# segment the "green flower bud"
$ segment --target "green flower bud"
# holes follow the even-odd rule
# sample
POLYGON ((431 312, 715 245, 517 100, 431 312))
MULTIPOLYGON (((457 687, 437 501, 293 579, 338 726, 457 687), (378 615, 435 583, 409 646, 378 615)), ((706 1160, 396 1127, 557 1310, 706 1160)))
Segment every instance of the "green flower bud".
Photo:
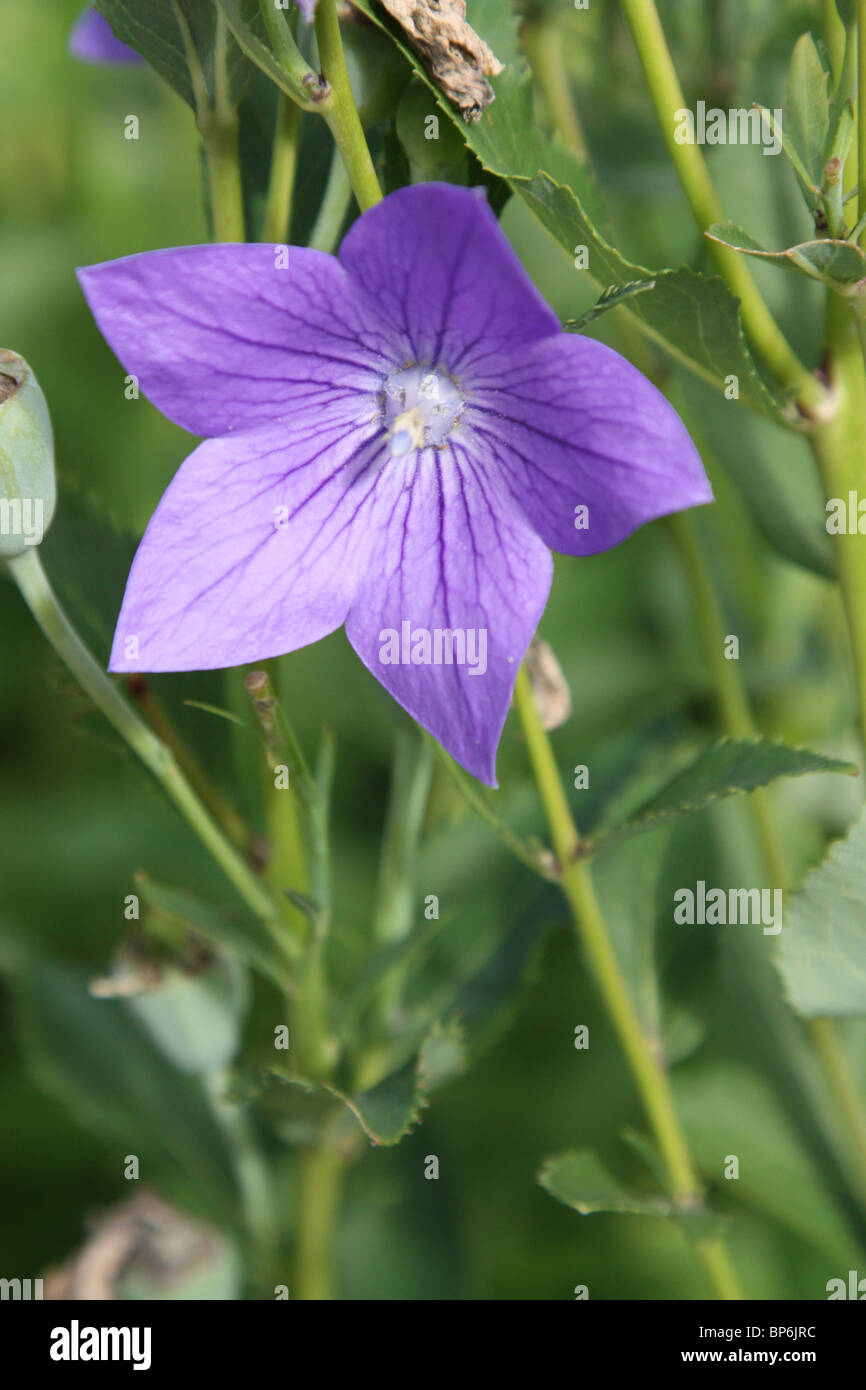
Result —
POLYGON ((10 559, 24 552, 28 547, 40 544, 53 515, 56 498, 52 428, 45 399, 31 368, 17 353, 0 349, 0 559, 10 559))

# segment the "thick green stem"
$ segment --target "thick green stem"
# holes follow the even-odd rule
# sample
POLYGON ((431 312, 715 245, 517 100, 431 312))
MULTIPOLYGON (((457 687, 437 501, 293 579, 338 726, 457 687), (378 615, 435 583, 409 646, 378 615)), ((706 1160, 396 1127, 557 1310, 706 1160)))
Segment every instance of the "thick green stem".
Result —
POLYGON ((263 224, 262 237, 263 241, 281 244, 289 239, 289 233, 292 199, 297 161, 298 137, 301 113, 297 105, 281 91, 278 95, 276 125, 266 208, 263 224))
MULTIPOLYGON (((581 844, 548 738, 540 721, 526 668, 522 667, 516 681, 515 700, 540 796, 545 812, 561 874, 560 884, 572 911, 575 929, 621 1043, 640 1095, 666 1170, 670 1191, 676 1204, 685 1212, 699 1210, 703 1197, 676 1112, 667 1071, 645 1033, 609 937, 587 863, 581 857, 581 844)), ((715 1236, 695 1239, 694 1248, 718 1297, 731 1300, 742 1296, 723 1241, 715 1236)))
POLYGON ((207 167, 213 237, 215 242, 242 242, 246 239, 241 180, 238 152, 238 130, 236 117, 218 117, 214 112, 201 127, 207 167))
POLYGON ((241 242, 245 240, 245 228, 241 177, 238 150, 238 117, 230 96, 227 68, 229 29, 222 10, 217 11, 214 50, 214 93, 212 105, 187 17, 176 0, 171 0, 173 12, 183 42, 195 104, 196 121, 204 146, 214 240, 221 242, 241 242))
POLYGON ((62 608, 44 572, 36 549, 32 548, 8 562, 10 572, 33 615, 49 642, 86 692, 129 746, 155 777, 247 904, 273 934, 286 954, 292 952, 271 898, 210 815, 183 774, 170 750, 139 717, 121 696, 84 644, 62 608))
MULTIPOLYGON (((621 0, 644 71, 659 123, 674 165, 698 226, 702 232, 724 215, 700 147, 694 143, 678 143, 675 137, 677 123, 676 112, 686 109, 686 103, 665 38, 654 0, 621 0)), ((753 346, 783 386, 795 392, 800 407, 807 416, 821 416, 827 394, 816 377, 801 363, 774 320, 740 254, 714 241, 707 242, 720 273, 739 300, 745 330, 753 346)))
POLYGON ((334 1255, 337 1221, 346 1161, 336 1148, 331 1130, 326 1125, 316 1145, 300 1150, 298 1156, 298 1175, 295 1276, 291 1293, 301 1301, 329 1301, 335 1298, 334 1255))
POLYGON ((323 112, 349 176, 358 205, 363 212, 381 200, 382 195, 352 92, 346 64, 335 0, 319 0, 315 23, 322 72, 331 90, 332 98, 328 108, 323 112))
MULTIPOLYGON (((866 0, 858 0, 857 19, 857 139, 859 183, 858 220, 866 217, 866 0)), ((866 230, 860 236, 861 245, 866 241, 866 230)))

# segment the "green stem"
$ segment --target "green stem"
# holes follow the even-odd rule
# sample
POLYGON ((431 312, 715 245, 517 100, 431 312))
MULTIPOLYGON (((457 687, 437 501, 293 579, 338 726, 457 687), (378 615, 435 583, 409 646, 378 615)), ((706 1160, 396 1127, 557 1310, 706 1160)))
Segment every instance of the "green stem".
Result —
POLYGON ((291 207, 297 160, 298 140, 301 112, 297 105, 283 92, 278 93, 276 125, 266 207, 261 238, 265 241, 281 244, 289 238, 291 207))
MULTIPOLYGON (((866 483, 866 458, 863 451, 866 434, 866 375, 855 324, 846 304, 838 295, 829 292, 827 302, 827 373, 837 406, 834 415, 809 434, 810 442, 820 470, 826 498, 847 498, 850 490, 862 496, 866 483)), ((861 736, 866 738, 866 539, 855 532, 834 536, 836 564, 849 629, 857 694, 861 736)))
MULTIPOLYGON (((666 1170, 671 1196, 683 1211, 699 1210, 702 1196, 685 1139, 677 1117, 668 1076, 661 1060, 646 1036, 608 934, 587 863, 580 856, 580 838, 569 807, 550 743, 539 718, 526 668, 520 668, 514 694, 531 762, 561 872, 561 887, 572 910, 574 926, 620 1040, 657 1143, 666 1170)), ((717 1236, 695 1239, 695 1251, 719 1299, 736 1299, 742 1296, 724 1244, 717 1236)))
POLYGON ((862 1201, 866 1196, 866 1112, 838 1026, 832 1019, 811 1019, 807 1021, 808 1031, 835 1100, 844 1119, 852 1144, 852 1153, 857 1161, 852 1174, 856 1181, 856 1186, 862 1201))
MULTIPOLYGON (((719 709, 721 726, 728 738, 748 740, 759 736, 748 702, 736 661, 728 660, 724 654, 726 631, 723 615, 703 552, 697 538, 694 523, 687 512, 668 517, 668 524, 689 582, 689 587, 696 614, 698 635, 707 669, 710 673, 719 709)), ((782 888, 788 887, 783 850, 772 813, 770 800, 765 790, 757 789, 749 798, 763 852, 776 886, 782 888)))
POLYGON ((207 165, 214 242, 244 242, 245 229, 239 160, 237 119, 229 120, 212 115, 201 130, 207 165))
MULTIPOLYGON (((746 740, 759 736, 736 663, 723 657, 726 630, 720 604, 691 518, 684 512, 668 519, 689 584, 707 669, 711 672, 722 728, 729 737, 746 740)), ((804 1023, 830 1092, 847 1129, 853 1160, 850 1175, 854 1189, 862 1198, 866 1191, 866 1114, 837 1026, 830 1019, 806 1019, 804 1023)), ((779 835, 768 791, 758 788, 748 799, 768 871, 774 886, 786 891, 790 886, 785 850, 779 835)))
POLYGON ((144 677, 134 675, 127 678, 126 685, 127 692, 147 724, 174 755, 181 770, 213 818, 248 861, 255 861, 253 837, 247 824, 211 779, 198 759, 186 744, 144 677))
MULTIPOLYGON (((702 232, 724 215, 700 147, 693 143, 678 144, 675 138, 676 112, 687 107, 665 38, 654 0, 621 0, 648 84, 658 120, 672 160, 697 223, 702 232)), ((739 300, 744 327, 753 346, 783 386, 796 392, 798 403, 806 416, 819 416, 826 403, 826 392, 816 377, 801 363, 774 320, 740 254, 716 242, 708 241, 708 246, 722 276, 739 300)))
POLYGON ((324 193, 308 243, 311 248, 328 252, 334 252, 352 197, 352 187, 344 164, 339 152, 335 147, 333 154, 324 193))
POLYGON ((183 774, 170 750, 139 717, 121 696, 84 644, 62 608, 42 567, 37 549, 31 548, 8 562, 9 570, 31 612, 47 639, 82 687, 134 752, 158 781, 252 911, 260 918, 288 956, 292 950, 271 898, 210 815, 183 774))
POLYGON ((345 1161, 336 1148, 330 1130, 326 1126, 317 1144, 301 1150, 298 1156, 298 1173, 296 1259, 293 1294, 303 1301, 329 1301, 335 1298, 334 1275, 334 1250, 337 1220, 345 1167, 345 1161))
POLYGON ((542 18, 523 25, 521 32, 522 43, 552 125, 559 130, 569 147, 583 160, 587 157, 587 149, 580 117, 574 102, 566 68, 563 61, 564 41, 559 26, 554 19, 542 18))
MULTIPOLYGON (((859 189, 858 200, 858 219, 866 217, 866 0, 858 0, 857 17, 857 138, 859 189)), ((866 234, 861 234, 862 245, 866 234)))
POLYGON ((315 23, 322 72, 331 89, 332 97, 329 108, 323 111, 350 179, 357 202, 363 212, 381 200, 382 195, 352 92, 347 70, 335 0, 319 0, 315 23))
POLYGON ((214 240, 221 242, 241 242, 246 240, 241 176, 238 149, 238 118, 230 97, 226 64, 229 30, 222 10, 217 10, 214 51, 214 101, 212 106, 188 21, 176 0, 172 0, 172 7, 184 47, 195 103, 196 121, 204 146, 214 240))

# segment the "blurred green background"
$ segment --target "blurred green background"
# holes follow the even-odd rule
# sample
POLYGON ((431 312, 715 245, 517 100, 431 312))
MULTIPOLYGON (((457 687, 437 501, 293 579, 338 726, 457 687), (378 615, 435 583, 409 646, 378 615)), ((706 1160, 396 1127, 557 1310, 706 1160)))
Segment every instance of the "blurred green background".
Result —
MULTIPOLYGON (((529 971, 506 1015, 483 1036, 467 1073, 435 1097, 420 1126, 395 1150, 369 1150, 352 1170, 340 1240, 340 1292, 354 1298, 566 1299, 583 1283, 593 1298, 691 1298, 703 1292, 680 1234, 664 1221, 579 1215, 555 1203, 535 1182, 541 1160, 562 1148, 595 1147, 625 1176, 636 1162, 622 1132, 643 1126, 633 1091, 561 914, 502 854, 487 831, 459 813, 437 782, 439 828, 454 852, 424 858, 417 893, 439 893, 455 934, 513 925, 517 911, 540 924, 529 971), (426 1154, 440 1157, 440 1182, 423 1179, 426 1154), (574 1027, 589 1024, 590 1051, 574 1050, 574 1027)), ((123 372, 93 326, 73 268, 130 252, 206 240, 196 133, 188 110, 149 70, 85 67, 65 51, 78 0, 0 1, 0 83, 7 120, 0 148, 0 340, 33 364, 52 409, 63 499, 43 552, 47 572, 104 658, 134 542, 191 442, 146 403, 124 400, 123 372), (123 139, 124 116, 139 115, 141 139, 123 139)), ((732 928, 710 933, 691 961, 682 999, 688 1037, 675 1082, 691 1139, 717 1206, 731 1217, 730 1243, 749 1296, 823 1298, 826 1280, 863 1265, 866 1228, 846 1196, 820 1086, 772 972, 771 940, 732 928), (740 1155, 740 1182, 720 1178, 727 1153, 740 1155)), ((136 870, 219 897, 224 886, 157 790, 115 743, 54 659, 11 585, 0 579, 0 956, 25 948, 101 975, 124 934, 123 901, 136 870)), ((763 731, 836 755, 855 757, 850 683, 837 598, 826 582, 784 560, 767 536, 785 529, 790 506, 821 530, 821 497, 801 441, 739 410, 735 430, 717 396, 649 353, 702 447, 718 500, 698 521, 763 731), (784 492, 765 487, 760 526, 741 489, 759 469, 762 479, 784 476, 784 492)), ((629 743, 713 734, 714 716, 685 581, 665 525, 653 525, 607 556, 561 561, 542 628, 571 684, 575 712, 554 739, 561 768, 613 766, 629 743)), ((130 1194, 121 1169, 126 1148, 88 1124, 88 1105, 69 1104, 26 1015, 18 1017, 10 991, 0 994, 1 1275, 34 1276, 78 1245, 88 1214, 130 1194)), ((652 268, 703 255, 652 120, 627 33, 613 4, 593 4, 590 16, 563 13, 564 42, 595 165, 623 251, 652 268)), ((348 971, 369 924, 394 733, 407 723, 338 635, 280 663, 292 716, 309 747, 324 722, 337 734, 334 842, 340 968, 348 971)), ((779 105, 791 43, 820 18, 821 5, 682 1, 662 6, 687 93, 779 105)), ((760 883, 747 807, 739 802, 700 816, 652 852, 665 858, 667 883, 760 883)), ((729 215, 773 246, 805 228, 783 161, 719 149, 711 161, 729 215)), ((855 814, 859 792, 846 778, 810 777, 773 794, 793 860, 801 873, 855 814)), ((180 692, 222 703, 217 683, 156 681, 217 783, 243 802, 237 768, 255 755, 223 720, 180 705, 180 692)), ((597 296, 527 214, 512 202, 502 221, 530 273, 563 318, 576 315, 597 296)), ((804 356, 815 360, 819 296, 759 266, 761 284, 804 356)), ((214 1214, 210 1197, 157 1146, 146 1172, 148 1184, 192 1210, 214 1214)), ((510 721, 500 751, 501 798, 522 808, 529 799, 524 751, 510 721)), ((599 873, 613 921, 623 914, 632 868, 599 873)), ((851 1024, 850 1041, 866 1081, 863 1030, 851 1024)), ((611 320, 599 332, 627 352, 611 320)))

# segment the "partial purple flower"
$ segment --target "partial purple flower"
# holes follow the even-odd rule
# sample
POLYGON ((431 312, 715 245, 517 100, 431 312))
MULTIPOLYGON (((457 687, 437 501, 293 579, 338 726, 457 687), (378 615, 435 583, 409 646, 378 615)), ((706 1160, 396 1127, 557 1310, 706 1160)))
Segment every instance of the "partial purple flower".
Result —
POLYGON ((343 624, 356 653, 398 702, 479 779, 495 786, 495 754, 519 666, 546 604, 552 575, 551 549, 581 556, 608 549, 649 519, 712 500, 698 454, 676 413, 650 382, 616 352, 588 338, 566 334, 521 267, 480 191, 430 183, 398 190, 357 220, 336 257, 310 249, 249 245, 197 246, 142 254, 83 270, 79 277, 101 331, 148 397, 171 420, 206 439, 181 466, 152 519, 135 559, 119 618, 111 660, 113 671, 209 669, 259 661, 317 641, 343 624))
POLYGON ((314 19, 318 0, 297 0, 298 8, 305 22, 312 23, 314 19))
POLYGON ((88 6, 75 23, 69 38, 69 51, 78 59, 93 63, 143 64, 144 60, 137 52, 116 37, 106 18, 92 6, 88 6))

